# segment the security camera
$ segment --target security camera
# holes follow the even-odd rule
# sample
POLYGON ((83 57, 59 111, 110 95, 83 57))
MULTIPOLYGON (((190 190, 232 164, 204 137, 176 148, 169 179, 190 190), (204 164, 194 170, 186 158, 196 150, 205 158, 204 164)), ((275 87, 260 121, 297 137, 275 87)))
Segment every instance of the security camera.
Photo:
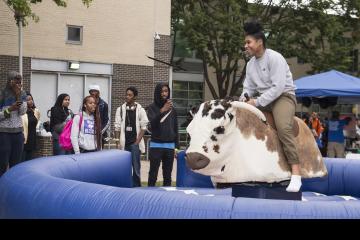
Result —
POLYGON ((154 37, 155 40, 159 40, 160 38, 160 34, 159 36, 158 32, 155 32, 154 37))

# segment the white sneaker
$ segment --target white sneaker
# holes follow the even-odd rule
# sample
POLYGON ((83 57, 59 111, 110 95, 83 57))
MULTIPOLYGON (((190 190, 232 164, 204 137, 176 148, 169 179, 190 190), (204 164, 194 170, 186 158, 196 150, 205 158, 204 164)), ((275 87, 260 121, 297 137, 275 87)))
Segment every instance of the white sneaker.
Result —
POLYGON ((286 189, 287 192, 299 192, 300 189, 302 184, 301 180, 301 176, 299 175, 292 175, 291 178, 290 183, 286 189))

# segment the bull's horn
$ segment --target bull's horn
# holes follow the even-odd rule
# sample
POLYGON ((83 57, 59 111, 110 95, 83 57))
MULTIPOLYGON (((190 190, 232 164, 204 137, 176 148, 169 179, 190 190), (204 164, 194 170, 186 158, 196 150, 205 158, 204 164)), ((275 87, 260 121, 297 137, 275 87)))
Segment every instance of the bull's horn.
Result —
POLYGON ((266 122, 266 118, 264 114, 257 108, 255 107, 250 104, 243 102, 235 101, 231 103, 232 105, 232 107, 239 108, 241 108, 246 109, 250 111, 260 118, 263 122, 266 122))

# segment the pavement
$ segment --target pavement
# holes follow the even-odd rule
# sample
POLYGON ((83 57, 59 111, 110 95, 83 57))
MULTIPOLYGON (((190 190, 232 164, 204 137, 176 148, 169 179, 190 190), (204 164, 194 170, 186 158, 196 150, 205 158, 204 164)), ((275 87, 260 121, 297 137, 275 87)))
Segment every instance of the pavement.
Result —
MULTIPOLYGON (((146 184, 148 180, 148 176, 150 165, 150 161, 148 160, 141 160, 141 182, 146 182, 146 184)), ((176 182, 176 175, 177 165, 177 161, 175 158, 174 161, 172 173, 172 182, 176 182)), ((162 165, 160 165, 159 169, 157 182, 162 182, 163 180, 162 169, 162 165)))

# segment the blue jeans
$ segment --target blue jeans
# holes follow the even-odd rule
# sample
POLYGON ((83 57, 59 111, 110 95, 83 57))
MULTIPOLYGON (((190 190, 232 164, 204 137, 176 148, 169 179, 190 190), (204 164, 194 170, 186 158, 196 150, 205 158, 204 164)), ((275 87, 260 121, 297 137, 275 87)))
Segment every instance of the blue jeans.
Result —
POLYGON ((141 186, 140 173, 140 152, 139 145, 135 144, 133 144, 129 146, 125 146, 125 150, 131 152, 132 164, 132 169, 133 169, 132 173, 133 183, 133 187, 139 187, 141 186))
POLYGON ((5 173, 8 167, 10 168, 17 164, 21 162, 22 153, 23 149, 24 141, 24 136, 22 132, 18 133, 14 133, 0 132, 0 177, 5 173))

